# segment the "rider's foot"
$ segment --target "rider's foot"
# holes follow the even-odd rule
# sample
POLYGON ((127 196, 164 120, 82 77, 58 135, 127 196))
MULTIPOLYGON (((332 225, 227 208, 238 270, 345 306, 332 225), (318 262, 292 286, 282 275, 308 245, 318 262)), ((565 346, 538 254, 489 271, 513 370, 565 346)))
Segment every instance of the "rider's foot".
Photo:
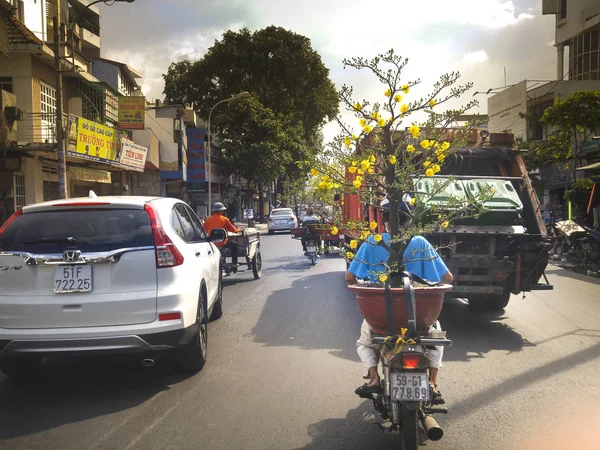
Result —
POLYGON ((445 404, 445 400, 443 397, 442 393, 437 389, 437 385, 431 385, 432 391, 432 397, 431 401, 432 405, 441 405, 445 404))
POLYGON ((374 385, 364 384, 356 389, 355 392, 359 397, 364 398, 371 398, 373 393, 379 393, 381 389, 379 385, 374 385))

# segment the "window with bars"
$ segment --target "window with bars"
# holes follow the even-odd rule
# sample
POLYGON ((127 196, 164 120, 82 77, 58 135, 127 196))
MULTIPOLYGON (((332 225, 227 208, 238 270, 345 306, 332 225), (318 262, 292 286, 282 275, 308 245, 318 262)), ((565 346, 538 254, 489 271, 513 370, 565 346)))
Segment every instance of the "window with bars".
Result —
POLYGON ((591 30, 574 37, 569 44, 569 79, 574 80, 600 80, 600 57, 599 59, 600 49, 599 40, 600 38, 598 30, 591 30))
POLYGON ((14 205, 15 211, 26 206, 25 185, 25 175, 21 172, 13 172, 13 193, 14 205))
POLYGON ((42 136, 42 142, 55 142, 55 135, 54 131, 56 116, 56 89, 45 82, 41 81, 40 84, 40 108, 42 119, 42 128, 41 132, 42 136))

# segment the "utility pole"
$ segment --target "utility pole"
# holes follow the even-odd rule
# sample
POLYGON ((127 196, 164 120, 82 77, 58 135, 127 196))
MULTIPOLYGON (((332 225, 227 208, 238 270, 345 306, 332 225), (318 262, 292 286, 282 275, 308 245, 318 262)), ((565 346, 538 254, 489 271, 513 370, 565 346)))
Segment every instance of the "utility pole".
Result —
POLYGON ((58 2, 58 12, 56 17, 53 17, 54 39, 54 52, 56 79, 56 136, 58 167, 59 195, 62 200, 68 198, 66 174, 66 159, 64 141, 63 112, 62 72, 61 65, 61 43, 60 20, 60 0, 58 2))

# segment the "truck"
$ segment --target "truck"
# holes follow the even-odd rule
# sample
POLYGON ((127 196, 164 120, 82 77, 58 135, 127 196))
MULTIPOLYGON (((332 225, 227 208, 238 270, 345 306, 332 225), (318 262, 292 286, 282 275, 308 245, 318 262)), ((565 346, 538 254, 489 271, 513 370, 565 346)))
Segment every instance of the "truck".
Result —
MULTIPOLYGON (((533 187, 520 151, 514 147, 514 135, 504 133, 489 133, 485 130, 475 130, 476 134, 470 146, 458 147, 447 160, 441 172, 429 181, 451 177, 453 188, 456 192, 464 191, 464 196, 485 186, 493 186, 497 193, 486 205, 486 212, 478 218, 435 230, 425 236, 438 250, 455 279, 455 286, 445 296, 467 299, 471 308, 477 311, 500 311, 508 304, 511 294, 518 294, 537 290, 553 290, 545 275, 553 240, 546 227, 538 197, 533 187)), ((357 194, 344 194, 343 215, 345 221, 373 220, 378 212, 371 207, 365 207, 357 194)), ((443 205, 444 192, 432 192, 428 195, 426 179, 415 180, 415 190, 413 194, 418 200, 443 205)))

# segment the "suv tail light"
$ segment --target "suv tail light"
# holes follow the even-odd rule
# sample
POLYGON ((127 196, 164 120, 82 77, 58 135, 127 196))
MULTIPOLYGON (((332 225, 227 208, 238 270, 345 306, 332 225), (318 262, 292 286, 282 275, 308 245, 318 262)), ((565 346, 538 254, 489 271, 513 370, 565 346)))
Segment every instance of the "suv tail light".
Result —
POLYGON ((183 256, 165 232, 160 221, 158 214, 153 205, 146 203, 145 209, 149 216, 153 234, 155 248, 157 268, 161 268, 174 267, 183 264, 184 259, 183 256))
POLYGON ((7 221, 0 227, 0 237, 8 227, 16 218, 22 214, 22 209, 19 209, 9 217, 7 221))
POLYGON ((273 219, 272 218, 268 218, 268 222, 273 222, 273 219))
POLYGON ((290 222, 294 222, 295 219, 292 217, 290 217, 289 220, 290 222))

